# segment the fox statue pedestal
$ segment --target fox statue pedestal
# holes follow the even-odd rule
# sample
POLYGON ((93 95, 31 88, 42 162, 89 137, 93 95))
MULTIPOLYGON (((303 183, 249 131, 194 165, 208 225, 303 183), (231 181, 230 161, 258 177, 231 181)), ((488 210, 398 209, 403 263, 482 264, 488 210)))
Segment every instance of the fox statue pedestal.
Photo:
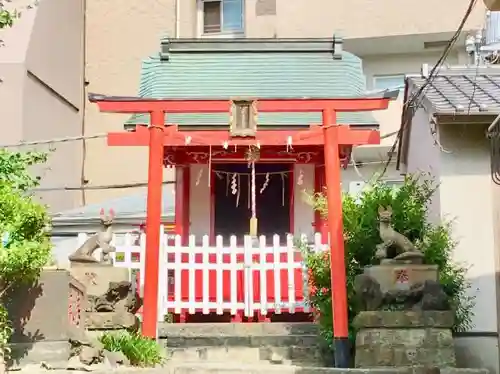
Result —
POLYGON ((450 307, 448 298, 439 282, 437 265, 423 265, 425 255, 406 237, 392 227, 392 207, 379 207, 379 230, 382 243, 377 246, 376 257, 380 258, 380 265, 366 267, 363 274, 356 277, 354 287, 361 312, 354 318, 354 324, 357 329, 355 366, 360 368, 417 366, 454 367, 456 363, 452 332, 454 321, 454 313, 450 307), (388 249, 392 249, 395 254, 395 258, 387 258, 388 249))
POLYGON ((390 263, 366 268, 364 273, 356 278, 355 285, 356 291, 362 311, 356 317, 353 324, 357 327, 355 366, 362 368, 393 366, 403 366, 426 365, 444 367, 453 367, 456 363, 451 329, 454 321, 454 314, 450 309, 446 295, 437 281, 438 273, 437 266, 431 265, 390 263))
POLYGON ((456 360, 453 339, 451 329, 453 325, 454 315, 453 311, 365 311, 357 315, 353 323, 358 330, 356 337, 356 346, 355 367, 360 368, 420 366, 441 367, 456 367, 456 360))

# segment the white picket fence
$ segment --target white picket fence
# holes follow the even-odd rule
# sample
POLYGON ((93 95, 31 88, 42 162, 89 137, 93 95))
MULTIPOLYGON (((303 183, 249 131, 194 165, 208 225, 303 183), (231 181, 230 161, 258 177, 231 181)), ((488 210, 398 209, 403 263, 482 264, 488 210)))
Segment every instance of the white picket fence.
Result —
MULTIPOLYGON (((220 236, 216 237, 215 245, 210 245, 209 236, 203 236, 200 244, 195 236, 190 236, 188 245, 182 245, 182 237, 165 234, 160 237, 159 290, 159 299, 158 312, 160 320, 168 313, 201 313, 205 314, 230 312, 233 316, 240 312, 250 318, 256 311, 265 316, 270 312, 278 314, 284 312, 293 313, 297 311, 310 312, 306 300, 308 291, 307 280, 307 272, 299 250, 292 235, 288 235, 284 241, 276 234, 269 240, 263 235, 256 240, 248 236, 243 238, 243 243, 238 243, 237 237, 224 238, 220 236)), ((144 287, 145 234, 140 235, 126 234, 121 237, 115 235, 111 244, 116 247, 116 253, 112 254, 115 266, 139 271, 140 287, 144 287)), ((326 249, 321 240, 321 233, 315 233, 314 240, 308 243, 310 250, 319 251, 326 249)), ((80 234, 78 241, 82 243, 87 239, 87 234, 80 234)), ((307 237, 303 235, 299 239, 307 242, 307 237)))

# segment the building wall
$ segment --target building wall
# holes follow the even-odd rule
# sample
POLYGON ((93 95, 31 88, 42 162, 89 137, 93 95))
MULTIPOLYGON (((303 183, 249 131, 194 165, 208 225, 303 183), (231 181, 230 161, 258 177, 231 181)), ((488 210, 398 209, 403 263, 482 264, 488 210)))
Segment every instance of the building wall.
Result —
MULTIPOLYGON (((174 35, 175 27, 175 0, 166 0, 158 1, 152 0, 134 1, 112 0, 103 1, 87 0, 86 25, 86 78, 88 82, 87 91, 112 95, 136 96, 138 92, 141 67, 141 61, 148 56, 158 54, 160 46, 160 40, 163 36, 174 35)), ((92 185, 105 185, 121 183, 147 182, 147 147, 108 147, 104 138, 86 141, 85 166, 85 177, 92 185)), ((96 105, 87 104, 85 110, 85 135, 91 135, 113 131, 123 131, 123 123, 127 120, 127 116, 116 114, 100 114, 96 105)), ((87 191, 86 196, 86 203, 96 203, 113 197, 137 193, 140 190, 129 189, 119 190, 87 191)), ((166 179, 173 179, 173 172, 170 170, 164 174, 166 179)))
POLYGON ((499 372, 498 331, 498 313, 497 309, 498 291, 497 286, 498 252, 495 240, 498 234, 494 224, 493 208, 498 202, 493 198, 495 190, 490 175, 490 158, 488 144, 484 135, 486 127, 479 125, 464 126, 453 124, 439 126, 438 138, 431 137, 428 114, 422 109, 417 112, 413 121, 408 158, 407 172, 413 172, 421 170, 432 172, 440 184, 437 194, 437 198, 433 203, 433 211, 439 214, 438 220, 452 222, 453 228, 453 236, 457 241, 457 245, 453 252, 453 258, 456 262, 470 266, 467 277, 471 284, 468 294, 475 298, 475 304, 471 330, 457 339, 457 358, 460 364, 466 367, 486 367, 497 373, 499 372))
POLYGON ((494 362, 484 362, 484 366, 494 366, 498 371, 498 336, 484 336, 498 331, 498 314, 496 302, 498 295, 496 287, 497 251, 494 241, 495 233, 493 222, 493 185, 490 175, 490 159, 488 142, 484 135, 486 126, 468 126, 460 128, 454 125, 440 127, 440 141, 446 152, 440 152, 441 172, 440 199, 442 219, 453 219, 454 233, 458 243, 454 251, 454 260, 472 265, 467 274, 471 282, 470 295, 475 297, 475 314, 471 331, 483 335, 464 349, 470 356, 475 357, 476 361, 483 360, 487 357, 494 358, 494 362), (462 204, 457 204, 457 198, 467 196, 467 200, 461 199, 462 204))
MULTIPOLYGON (((84 12, 83 0, 69 2, 62 0, 45 0, 32 9, 24 11, 23 16, 17 20, 11 29, 2 30, 1 35, 6 47, 0 48, 0 72, 3 82, 0 86, 0 98, 2 102, 2 119, 10 128, 1 139, 3 144, 76 136, 80 136, 83 117, 83 46, 84 12), (60 30, 61 20, 64 20, 64 33, 60 30)), ((37 171, 42 177, 42 187, 80 186, 82 164, 81 155, 82 147, 81 142, 64 143, 38 146, 31 148, 41 151, 50 151, 48 163, 40 167, 37 171)), ((48 204, 52 212, 71 208, 81 204, 81 192, 50 191, 37 193, 44 203, 48 204)), ((16 2, 15 6, 22 10, 22 2, 16 2)))
MULTIPOLYGON (((349 38, 367 38, 382 37, 392 35, 405 35, 431 33, 454 32, 469 4, 468 0, 434 2, 427 0, 423 2, 407 3, 402 3, 395 0, 390 0, 382 6, 379 2, 371 0, 354 0, 340 4, 329 0, 315 0, 313 7, 309 0, 295 0, 291 2, 287 0, 245 0, 245 36, 250 37, 257 37, 302 38, 306 35, 310 37, 327 37, 337 33, 349 38), (446 13, 446 17, 441 16, 446 13)), ((196 10, 196 2, 201 3, 201 0, 179 1, 183 21, 181 27, 182 36, 187 37, 201 36, 201 29, 196 23, 202 19, 192 15, 196 10), (199 31, 193 35, 194 30, 199 31)), ((478 3, 468 21, 467 28, 477 28, 483 24, 484 16, 484 5, 478 3)))

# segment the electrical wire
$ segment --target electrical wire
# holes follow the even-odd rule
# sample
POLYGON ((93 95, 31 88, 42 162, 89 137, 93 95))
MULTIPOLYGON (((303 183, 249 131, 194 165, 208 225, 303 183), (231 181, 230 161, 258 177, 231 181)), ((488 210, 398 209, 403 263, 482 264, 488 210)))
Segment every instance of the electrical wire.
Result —
POLYGON ((405 114, 404 121, 401 126, 394 142, 389 151, 389 156, 385 164, 382 172, 378 177, 379 180, 384 176, 394 156, 398 144, 402 139, 404 131, 411 121, 416 112, 421 106, 424 99, 426 90, 439 73, 440 69, 459 38, 462 31, 478 0, 470 0, 468 7, 456 31, 449 41, 441 56, 430 72, 425 83, 403 104, 403 113, 405 114))
MULTIPOLYGON (((65 186, 47 187, 37 187, 30 190, 30 191, 35 192, 67 191, 105 190, 116 189, 123 189, 143 187, 147 187, 147 182, 143 182, 139 183, 120 184, 100 185, 65 186)), ((87 136, 81 136, 71 137, 55 138, 47 140, 43 140, 26 142, 22 142, 14 144, 4 145, 0 146, 0 148, 13 148, 25 146, 30 146, 69 142, 83 140, 103 138, 108 135, 105 133, 87 136)), ((381 140, 397 134, 398 130, 390 133, 380 136, 381 140)), ((373 164, 380 164, 383 162, 378 161, 374 162, 365 162, 364 165, 373 164)), ((172 184, 176 181, 163 182, 164 185, 172 184)), ((220 174, 224 174, 224 172, 218 171, 216 172, 220 174)), ((277 172, 276 174, 288 173, 286 172, 277 172)), ((261 173, 257 173, 259 176, 261 173)))
MULTIPOLYGON (((120 189, 124 189, 142 187, 147 187, 149 183, 145 182, 139 182, 141 183, 118 184, 87 186, 76 186, 72 187, 68 186, 56 187, 37 187, 30 190, 31 191, 38 192, 61 191, 70 191, 93 190, 99 190, 120 189)), ((166 181, 161 184, 166 185, 171 184, 175 184, 175 181, 166 181)))
POLYGON ((107 137, 107 133, 98 134, 86 136, 64 137, 45 140, 29 141, 25 141, 13 144, 0 145, 0 149, 17 148, 26 146, 47 145, 51 145, 57 143, 71 142, 74 141, 85 140, 103 138, 107 137))

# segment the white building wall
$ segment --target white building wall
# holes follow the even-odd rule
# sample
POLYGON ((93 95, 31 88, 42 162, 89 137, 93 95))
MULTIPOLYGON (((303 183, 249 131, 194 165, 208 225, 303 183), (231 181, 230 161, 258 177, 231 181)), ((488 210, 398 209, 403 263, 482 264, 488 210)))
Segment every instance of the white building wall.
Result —
POLYGON ((314 191, 315 171, 314 165, 308 164, 296 164, 294 167, 294 177, 295 181, 294 186, 294 234, 299 235, 306 234, 309 238, 313 238, 314 230, 313 224, 314 220, 314 211, 307 202, 305 197, 307 192, 310 193, 314 191))
POLYGON ((190 166, 190 205, 189 211, 190 219, 190 227, 189 231, 191 235, 195 235, 201 239, 201 236, 210 234, 210 188, 208 185, 209 172, 208 165, 202 164, 194 164, 190 166))
POLYGON ((442 127, 440 141, 446 152, 440 152, 441 168, 440 191, 441 215, 443 220, 453 220, 454 235, 458 242, 453 256, 457 262, 466 263, 471 265, 468 275, 472 283, 470 295, 476 297, 476 314, 473 319, 474 326, 471 331, 484 332, 497 332, 495 270, 495 250, 494 241, 492 185, 490 174, 490 165, 488 144, 482 126, 467 126, 467 136, 454 125, 442 127))
POLYGON ((485 127, 478 125, 440 125, 438 138, 432 137, 429 128, 429 117, 421 108, 414 118, 412 128, 407 168, 407 172, 428 171, 434 174, 440 185, 431 209, 437 214, 438 221, 453 221, 453 236, 457 243, 453 256, 455 261, 470 267, 467 277, 471 284, 469 295, 475 297, 475 304, 472 329, 456 339, 457 360, 461 367, 485 367, 496 373, 499 373, 498 329, 496 276, 498 265, 498 256, 494 241, 495 237, 493 207, 500 202, 493 199, 493 185, 490 175, 490 158, 488 145, 485 135, 485 127))

